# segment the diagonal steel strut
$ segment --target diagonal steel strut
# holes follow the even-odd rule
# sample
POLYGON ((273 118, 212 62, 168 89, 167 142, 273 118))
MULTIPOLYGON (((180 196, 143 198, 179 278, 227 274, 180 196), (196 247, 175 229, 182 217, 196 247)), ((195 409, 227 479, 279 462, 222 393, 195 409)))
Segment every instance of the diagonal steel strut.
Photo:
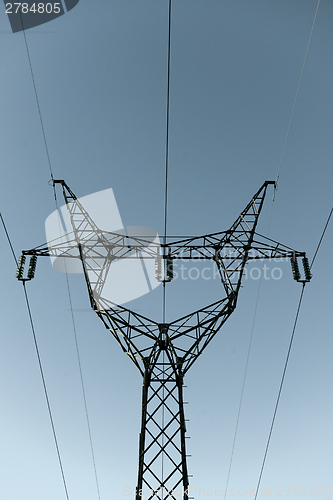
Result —
POLYGON ((183 395, 183 379, 185 374, 236 308, 238 294, 247 262, 258 259, 289 258, 297 265, 297 257, 305 257, 305 253, 296 251, 275 241, 260 235, 255 231, 268 187, 274 181, 266 181, 227 231, 189 238, 168 238, 163 245, 154 244, 149 236, 131 237, 130 246, 126 234, 106 232, 98 228, 78 199, 63 180, 53 182, 61 184, 73 231, 68 233, 66 243, 62 237, 28 251, 22 255, 47 256, 81 260, 92 308, 143 376, 141 429, 139 443, 139 461, 136 500, 161 498, 168 499, 188 499, 189 484, 187 468, 185 437, 186 432, 183 395), (166 268, 178 259, 185 260, 212 260, 216 264, 225 295, 215 302, 169 323, 158 323, 133 311, 112 302, 103 295, 103 284, 114 261, 121 259, 139 259, 144 258, 162 262, 164 281, 167 273, 166 268))

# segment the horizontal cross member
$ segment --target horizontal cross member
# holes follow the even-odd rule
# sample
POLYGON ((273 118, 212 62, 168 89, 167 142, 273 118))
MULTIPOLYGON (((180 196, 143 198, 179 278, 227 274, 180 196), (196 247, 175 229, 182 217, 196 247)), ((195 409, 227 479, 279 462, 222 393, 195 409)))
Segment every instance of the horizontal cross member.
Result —
MULTIPOLYGON (((196 243, 193 239, 158 245, 145 246, 148 242, 143 238, 136 238, 136 244, 130 246, 119 242, 114 242, 108 238, 108 244, 91 241, 80 245, 87 258, 104 258, 109 254, 110 260, 114 261, 122 259, 154 259, 159 258, 164 259, 199 260, 243 260, 245 257, 247 261, 252 260, 279 258, 304 257, 305 253, 293 249, 256 233, 250 246, 241 241, 241 236, 233 235, 232 239, 223 238, 213 243, 206 235, 199 239, 204 240, 203 244, 196 243)), ((30 255, 79 259, 80 255, 75 240, 67 240, 66 244, 62 242, 45 245, 22 251, 23 255, 30 255)))

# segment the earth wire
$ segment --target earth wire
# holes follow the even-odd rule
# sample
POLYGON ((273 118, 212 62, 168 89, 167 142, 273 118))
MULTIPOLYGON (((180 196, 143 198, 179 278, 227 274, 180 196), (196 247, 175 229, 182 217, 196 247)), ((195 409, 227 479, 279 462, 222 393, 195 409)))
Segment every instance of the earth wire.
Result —
MULTIPOLYGON (((167 86, 166 109, 166 137, 165 160, 165 195, 164 218, 164 233, 163 244, 166 245, 167 223, 168 191, 168 178, 169 156, 169 131, 170 109, 170 77, 171 55, 171 12, 172 2, 169 0, 168 7, 168 41, 167 64, 167 86)), ((166 288, 165 263, 163 267, 164 272, 163 291, 163 302, 162 309, 163 323, 165 323, 166 313, 166 288)), ((164 452, 162 451, 161 460, 161 469, 162 483, 164 479, 164 452)), ((162 405, 162 429, 164 429, 164 405, 162 405)), ((163 381, 164 379, 164 350, 163 352, 162 358, 163 368, 163 381)), ((164 433, 162 433, 162 449, 163 451, 164 443, 164 433)), ((164 385, 163 383, 162 392, 162 397, 164 402, 164 385)), ((164 497, 164 487, 162 493, 162 500, 164 497)), ((164 247, 163 255, 165 252, 165 245, 164 247)))
POLYGON ((290 119, 285 140, 281 157, 279 165, 278 172, 276 179, 275 189, 274 190, 273 200, 274 202, 275 190, 277 189, 277 185, 280 171, 289 135, 293 118, 296 105, 303 75, 307 58, 312 37, 316 20, 319 7, 320 3, 320 0, 318 1, 313 21, 309 39, 304 60, 298 85, 290 119))
MULTIPOLYGON (((163 244, 166 245, 167 223, 168 194, 168 180, 169 158, 169 132, 170 110, 170 76, 171 54, 171 0, 169 0, 168 17, 168 43, 167 66, 167 86, 166 109, 166 138, 165 161, 165 195, 164 218, 164 233, 163 244)), ((163 290, 163 323, 165 322, 166 306, 166 292, 165 288, 166 284, 164 275, 163 290)))
POLYGON ((24 38, 27 54, 30 69, 34 90, 38 111, 39 116, 41 125, 42 132, 46 153, 52 182, 53 186, 54 196, 56 203, 57 204, 56 192, 55 187, 53 174, 50 157, 47 143, 46 138, 45 130, 42 117, 36 86, 29 50, 26 36, 23 22, 21 12, 21 10, 19 10, 22 26, 22 30, 24 38))
MULTIPOLYGON (((281 168, 288 139, 294 114, 297 100, 302 80, 310 45, 320 4, 320 0, 318 0, 309 38, 298 85, 290 119, 286 136, 280 161, 277 175, 275 183, 269 220, 268 231, 270 227, 274 201, 281 168)), ((305 282, 303 282, 302 290, 297 310, 287 355, 281 381, 277 399, 266 447, 260 472, 254 500, 256 500, 258 493, 269 445, 275 421, 276 414, 284 381, 286 371, 295 331, 305 286, 305 282)), ((331 211, 316 252, 317 253, 331 215, 332 211, 331 211)), ((315 257, 314 257, 311 264, 312 265, 315 257)))
MULTIPOLYGON (((97 475, 95 458, 94 454, 90 424, 88 414, 88 410, 84 385, 79 350, 73 311, 71 295, 67 270, 66 268, 66 279, 72 319, 75 341, 79 367, 80 377, 83 395, 88 430, 91 450, 94 469, 94 472, 97 490, 99 500, 100 500, 100 493, 97 475)), ((29 49, 22 19, 21 11, 19 10, 23 29, 22 28, 27 54, 34 90, 41 126, 50 173, 53 188, 55 203, 57 211, 59 210, 52 167, 46 137, 37 90, 29 49)))

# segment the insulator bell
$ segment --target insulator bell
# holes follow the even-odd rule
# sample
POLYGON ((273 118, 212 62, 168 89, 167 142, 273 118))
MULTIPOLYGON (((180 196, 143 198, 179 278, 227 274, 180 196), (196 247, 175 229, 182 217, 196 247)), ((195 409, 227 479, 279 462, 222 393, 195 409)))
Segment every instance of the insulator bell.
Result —
POLYGON ((161 282, 162 280, 162 260, 160 255, 158 255, 155 259, 155 276, 157 280, 157 281, 161 282))
POLYGON ((312 276, 308 259, 305 255, 302 260, 303 267, 306 280, 309 281, 311 280, 312 276))
POLYGON ((169 256, 168 256, 166 261, 167 271, 166 275, 167 277, 167 281, 171 281, 174 277, 173 268, 173 259, 169 256))
POLYGON ((26 256, 24 255, 19 256, 18 265, 16 273, 16 278, 20 280, 21 279, 23 278, 24 268, 25 263, 26 259, 26 256))
POLYGON ((293 276, 294 280, 299 281, 301 277, 298 264, 297 259, 296 257, 291 257, 291 264, 293 276))
POLYGON ((37 257, 36 255, 32 255, 29 262, 29 267, 27 277, 29 279, 33 279, 35 274, 36 267, 37 261, 37 257))

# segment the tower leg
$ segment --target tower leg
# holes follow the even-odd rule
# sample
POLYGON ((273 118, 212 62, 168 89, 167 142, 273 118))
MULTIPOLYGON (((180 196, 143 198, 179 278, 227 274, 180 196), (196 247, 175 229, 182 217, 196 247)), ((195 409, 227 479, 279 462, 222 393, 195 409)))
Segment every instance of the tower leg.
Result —
POLYGON ((142 412, 141 429, 139 443, 139 457, 138 480, 136 494, 136 500, 146 499, 151 500, 164 499, 187 500, 189 483, 187 469, 185 435, 186 430, 185 421, 183 395, 183 383, 181 369, 173 364, 167 352, 160 350, 153 365, 149 364, 146 369, 143 381, 142 398, 142 412))
POLYGON ((188 492, 189 484, 187 467, 186 456, 186 446, 185 437, 186 429, 184 409, 183 394, 183 380, 181 376, 177 376, 177 381, 179 401, 180 421, 180 434, 181 448, 182 466, 183 482, 184 500, 188 500, 188 492))

